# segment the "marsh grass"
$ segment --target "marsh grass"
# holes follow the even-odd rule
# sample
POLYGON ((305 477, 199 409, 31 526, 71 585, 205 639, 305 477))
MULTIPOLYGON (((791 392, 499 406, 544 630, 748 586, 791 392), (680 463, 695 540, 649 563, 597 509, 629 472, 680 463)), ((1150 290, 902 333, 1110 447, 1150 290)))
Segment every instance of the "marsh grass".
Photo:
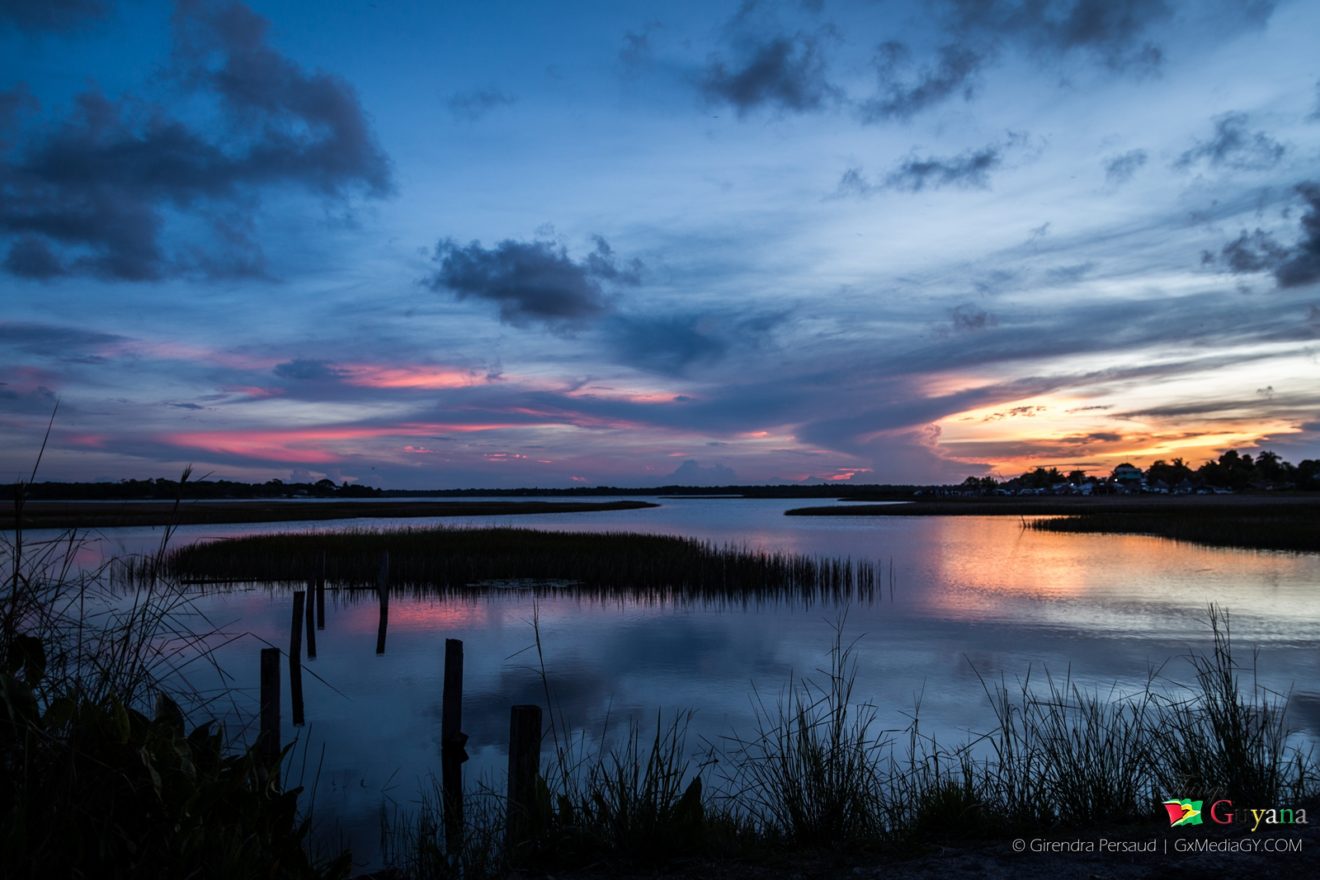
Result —
POLYGON ((392 589, 440 593, 480 589, 480 585, 505 582, 560 583, 592 595, 659 599, 676 596, 721 599, 752 599, 780 592, 808 599, 837 600, 873 596, 881 580, 879 564, 718 546, 697 539, 636 533, 543 531, 520 528, 430 528, 382 531, 362 530, 252 536, 189 546, 173 551, 164 562, 170 575, 181 580, 296 583, 323 569, 327 579, 342 586, 375 586, 382 554, 389 553, 388 581, 392 589))
POLYGON ((872 704, 856 704, 852 698, 857 672, 853 643, 844 644, 840 624, 821 680, 809 678, 790 682, 773 707, 754 694, 755 734, 748 737, 735 733, 727 738, 725 750, 731 770, 724 778, 733 811, 746 814, 755 828, 799 845, 816 846, 857 841, 878 836, 883 830, 885 796, 880 757, 886 745, 885 735, 876 729, 877 710, 872 704))
POLYGON ((983 765, 984 789, 995 814, 1010 826, 1042 825, 1134 818, 1147 812, 1152 781, 1151 738, 1158 721, 1151 682, 1137 694, 1084 689, 1068 676, 1058 681, 1046 671, 1043 688, 1033 687, 1030 674, 1013 689, 1001 680, 996 684, 983 683, 997 722, 986 738, 992 757, 983 765))
POLYGON ((1211 651, 1190 656, 1195 682, 1189 697, 1162 697, 1158 725, 1151 734, 1149 746, 1153 764, 1166 791, 1198 791, 1209 797, 1234 797, 1261 803, 1299 799, 1314 792, 1317 770, 1313 750, 1292 744, 1285 711, 1287 696, 1265 690, 1256 680, 1255 655, 1249 668, 1250 684, 1243 683, 1245 670, 1233 656, 1228 612, 1212 606, 1209 616, 1213 639, 1211 651))
POLYGON ((456 846, 444 838, 444 797, 440 781, 433 776, 421 793, 415 812, 397 808, 382 820, 382 860, 410 880, 450 880, 457 877, 466 880, 493 880, 509 873, 504 851, 504 801, 489 784, 483 784, 465 795, 463 838, 456 846))

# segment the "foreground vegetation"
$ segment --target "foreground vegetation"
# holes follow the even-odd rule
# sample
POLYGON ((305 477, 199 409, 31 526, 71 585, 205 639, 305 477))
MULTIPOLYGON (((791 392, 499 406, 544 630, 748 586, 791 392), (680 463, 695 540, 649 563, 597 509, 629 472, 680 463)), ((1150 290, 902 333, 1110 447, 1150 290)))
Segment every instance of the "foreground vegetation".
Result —
POLYGON ((690 753, 684 716, 657 722, 653 737, 640 737, 635 725, 619 740, 591 747, 552 711, 552 754, 543 768, 529 836, 507 847, 500 796, 490 790, 469 796, 464 837, 452 846, 444 839, 442 798, 433 797, 413 823, 393 827, 393 861, 408 878, 500 876, 516 866, 556 872, 586 865, 625 869, 689 858, 723 861, 793 852, 870 852, 876 859, 914 844, 1000 838, 1137 821, 1148 835, 1163 825, 1161 801, 1170 796, 1291 807, 1314 804, 1318 780, 1313 753, 1290 743, 1282 696, 1259 690, 1233 657, 1227 616, 1211 608, 1212 648, 1189 658, 1194 681, 1186 687, 1153 681, 1137 694, 1085 690, 1066 678, 984 683, 996 724, 985 735, 951 748, 922 733, 918 710, 898 737, 878 728, 876 706, 855 700, 856 662, 852 647, 836 640, 827 671, 788 687, 773 704, 757 698, 758 728, 690 753))
MULTIPOLYGON (((182 693, 179 674, 190 664, 209 660, 208 633, 184 626, 188 597, 168 581, 151 576, 128 603, 116 602, 104 591, 102 572, 82 572, 74 562, 80 545, 75 534, 33 543, 20 531, 0 541, 0 566, 4 579, 0 625, 0 875, 9 878, 82 877, 115 878, 245 877, 326 878, 347 876, 348 854, 322 864, 307 855, 308 824, 297 812, 300 789, 281 783, 281 761, 267 761, 208 721, 189 727, 183 705, 204 710, 210 695, 182 693)), ((158 553, 142 569, 159 572, 161 559, 158 553)))

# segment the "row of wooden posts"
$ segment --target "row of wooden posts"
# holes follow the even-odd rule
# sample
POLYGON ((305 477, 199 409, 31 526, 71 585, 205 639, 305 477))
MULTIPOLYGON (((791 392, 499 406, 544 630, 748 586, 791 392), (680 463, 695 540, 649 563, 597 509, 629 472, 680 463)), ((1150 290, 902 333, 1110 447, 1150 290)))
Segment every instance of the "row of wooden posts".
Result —
MULTIPOLYGON (((462 764, 469 759, 465 747, 468 737, 461 729, 462 711, 463 642, 456 639, 445 639, 441 729, 443 817, 447 851, 454 855, 460 851, 463 837, 463 797, 462 764)), ((527 841, 532 829, 531 818, 539 770, 542 733, 542 711, 537 705, 519 705, 511 707, 507 792, 506 841, 511 848, 527 841)), ((316 658, 316 630, 325 630, 325 579, 323 574, 308 585, 314 590, 314 603, 307 600, 305 590, 294 591, 288 666, 294 726, 304 725, 301 665, 302 643, 305 629, 308 659, 316 658)), ((272 647, 260 650, 260 721, 258 751, 269 766, 274 766, 283 751, 281 740, 280 649, 272 647)), ((380 610, 376 654, 384 654, 388 614, 388 553, 382 556, 377 582, 380 610)))

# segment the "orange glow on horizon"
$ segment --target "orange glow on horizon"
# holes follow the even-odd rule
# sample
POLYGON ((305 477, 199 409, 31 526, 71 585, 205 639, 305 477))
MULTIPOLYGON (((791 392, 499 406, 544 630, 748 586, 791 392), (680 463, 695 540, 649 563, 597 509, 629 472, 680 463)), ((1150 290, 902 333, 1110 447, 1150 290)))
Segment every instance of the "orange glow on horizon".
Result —
POLYGON ((1289 421, 1251 419, 1179 420, 1136 414, 1115 417, 1116 404, 1097 404, 1087 398, 1044 395, 956 413, 939 421, 941 451, 952 461, 986 465, 1000 478, 1013 477, 1040 466, 1068 470, 1080 469, 1092 475, 1104 475, 1124 461, 1143 468, 1157 461, 1181 458, 1192 468, 1217 458, 1224 449, 1254 447, 1272 437, 1298 432, 1298 426, 1289 421))

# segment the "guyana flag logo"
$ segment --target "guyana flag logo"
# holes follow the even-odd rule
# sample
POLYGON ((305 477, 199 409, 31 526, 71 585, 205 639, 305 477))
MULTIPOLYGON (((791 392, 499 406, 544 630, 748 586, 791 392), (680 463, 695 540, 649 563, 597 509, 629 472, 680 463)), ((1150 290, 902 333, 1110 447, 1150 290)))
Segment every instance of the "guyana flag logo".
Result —
POLYGON ((1168 814, 1170 821, 1170 827, 1176 827, 1188 825, 1202 825, 1202 810, 1203 800, 1164 800, 1163 805, 1168 814))

